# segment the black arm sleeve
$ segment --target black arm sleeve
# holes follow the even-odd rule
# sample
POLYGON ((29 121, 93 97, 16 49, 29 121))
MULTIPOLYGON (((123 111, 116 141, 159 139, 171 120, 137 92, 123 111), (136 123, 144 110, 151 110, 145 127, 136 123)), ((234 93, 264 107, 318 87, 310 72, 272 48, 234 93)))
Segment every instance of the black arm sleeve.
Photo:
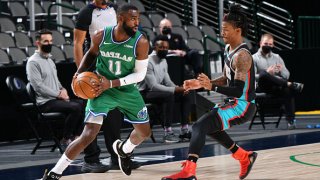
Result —
POLYGON ((92 13, 94 9, 94 6, 90 4, 80 10, 76 20, 75 27, 75 28, 80 30, 87 31, 89 30, 89 27, 92 21, 92 13))
POLYGON ((217 92, 225 95, 234 97, 239 98, 241 97, 243 93, 243 89, 245 84, 245 82, 240 80, 234 80, 234 81, 233 85, 232 85, 228 87, 218 86, 212 85, 212 90, 216 91, 217 92))

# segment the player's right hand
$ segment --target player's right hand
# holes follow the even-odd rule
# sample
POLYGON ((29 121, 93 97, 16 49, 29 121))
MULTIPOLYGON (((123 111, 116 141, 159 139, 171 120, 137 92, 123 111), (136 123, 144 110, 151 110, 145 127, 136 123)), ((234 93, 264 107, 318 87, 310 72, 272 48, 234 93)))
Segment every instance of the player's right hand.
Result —
POLYGON ((79 73, 75 73, 72 79, 71 88, 74 94, 74 95, 78 96, 74 90, 74 84, 75 80, 77 77, 79 73))

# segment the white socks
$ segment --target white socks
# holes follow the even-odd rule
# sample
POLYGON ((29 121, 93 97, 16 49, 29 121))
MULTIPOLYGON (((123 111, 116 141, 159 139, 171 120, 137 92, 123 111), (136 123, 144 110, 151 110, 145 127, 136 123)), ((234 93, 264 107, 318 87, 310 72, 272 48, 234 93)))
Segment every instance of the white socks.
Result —
POLYGON ((55 166, 50 172, 52 171, 53 172, 57 174, 61 175, 66 168, 71 164, 72 160, 70 160, 64 153, 61 158, 59 160, 55 166))
POLYGON ((122 151, 123 149, 123 152, 127 154, 127 153, 131 153, 136 146, 139 146, 134 144, 130 141, 130 138, 128 139, 127 140, 123 146, 122 151))

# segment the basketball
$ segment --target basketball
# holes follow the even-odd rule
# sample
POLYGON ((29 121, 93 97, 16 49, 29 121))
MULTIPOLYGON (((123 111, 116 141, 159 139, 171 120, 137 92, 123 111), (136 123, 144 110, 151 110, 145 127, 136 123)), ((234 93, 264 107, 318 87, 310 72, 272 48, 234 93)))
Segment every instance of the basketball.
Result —
POLYGON ((72 85, 74 93, 79 97, 83 99, 92 99, 96 97, 96 92, 94 89, 93 83, 94 84, 99 84, 100 82, 98 75, 92 72, 83 72, 82 74, 81 72, 73 82, 72 85))

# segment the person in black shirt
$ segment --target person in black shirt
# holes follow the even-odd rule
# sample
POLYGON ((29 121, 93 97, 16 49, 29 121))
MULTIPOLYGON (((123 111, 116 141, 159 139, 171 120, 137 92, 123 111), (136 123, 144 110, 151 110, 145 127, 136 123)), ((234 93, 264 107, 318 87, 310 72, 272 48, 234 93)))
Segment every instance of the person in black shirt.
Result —
MULTIPOLYGON (((181 57, 185 58, 185 63, 193 67, 192 68, 193 72, 196 76, 197 75, 201 73, 203 69, 203 61, 200 56, 198 50, 190 49, 189 48, 185 43, 185 41, 182 36, 178 34, 172 33, 172 24, 170 20, 168 19, 162 19, 159 25, 160 33, 161 35, 165 35, 168 37, 169 41, 169 54, 174 54, 181 57)), ((185 77, 188 78, 194 78, 192 77, 185 77)))

